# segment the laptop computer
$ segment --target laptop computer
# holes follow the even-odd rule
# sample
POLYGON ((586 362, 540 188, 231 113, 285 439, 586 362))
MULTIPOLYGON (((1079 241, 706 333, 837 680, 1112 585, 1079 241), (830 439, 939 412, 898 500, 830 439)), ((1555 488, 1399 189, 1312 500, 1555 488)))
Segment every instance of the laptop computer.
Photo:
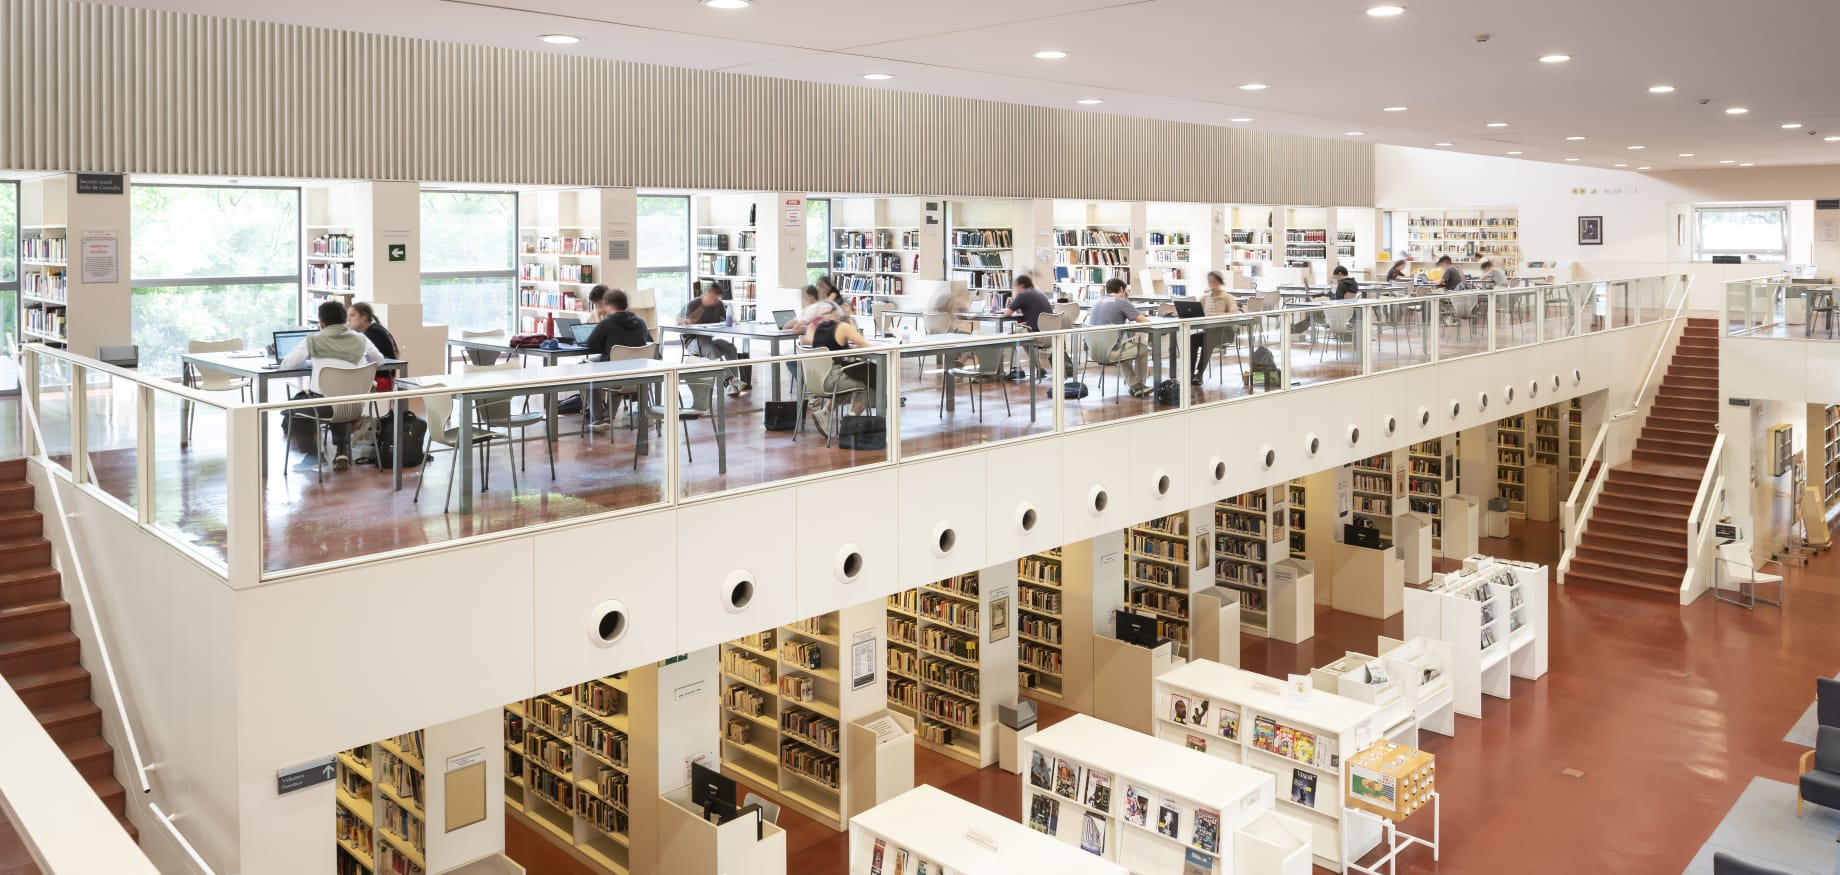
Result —
POLYGON ((274 332, 272 345, 274 352, 274 360, 278 363, 286 359, 291 352, 301 344, 305 342, 307 337, 315 333, 315 329, 288 329, 274 332))
POLYGON ((555 317, 555 336, 559 338, 567 338, 572 336, 572 327, 582 324, 582 320, 576 317, 555 317))
POLYGON ((790 322, 797 316, 797 310, 774 310, 772 314, 776 328, 785 329, 790 322))
POLYGON ((569 327, 569 336, 574 345, 581 346, 586 344, 595 326, 591 324, 584 324, 577 322, 569 327))
POLYGON ((1199 301, 1194 300, 1178 299, 1173 302, 1177 317, 1185 319, 1199 318, 1205 315, 1204 305, 1199 301))

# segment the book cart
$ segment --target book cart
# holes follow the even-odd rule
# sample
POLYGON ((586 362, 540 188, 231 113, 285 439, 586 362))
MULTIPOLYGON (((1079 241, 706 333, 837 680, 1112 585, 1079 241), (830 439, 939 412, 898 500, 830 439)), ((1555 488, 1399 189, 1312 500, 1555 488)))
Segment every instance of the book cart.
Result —
POLYGON ((1193 661, 1160 675, 1155 682, 1157 736, 1184 744, 1193 736, 1203 740, 1206 753, 1271 774, 1280 790, 1276 795, 1276 811, 1309 824, 1314 864, 1341 873, 1346 859, 1357 859, 1379 844, 1383 831, 1371 821, 1352 817, 1340 796, 1348 772, 1343 757, 1380 739, 1379 709, 1371 704, 1307 688, 1298 693, 1284 681, 1211 662, 1193 661), (1203 715, 1199 727, 1195 723, 1197 712, 1203 715))
MULTIPOLYGON (((1219 875, 1235 872, 1237 831, 1273 814, 1274 784, 1271 774, 1207 755, 1202 751, 1133 731, 1087 715, 1075 715, 1022 740, 1021 756, 1026 769, 1020 802, 1022 819, 1031 828, 1140 873, 1189 873, 1219 875)), ((1297 842, 1284 869, 1306 860, 1306 844, 1297 842)), ((1275 871, 1265 866, 1251 871, 1275 871)))

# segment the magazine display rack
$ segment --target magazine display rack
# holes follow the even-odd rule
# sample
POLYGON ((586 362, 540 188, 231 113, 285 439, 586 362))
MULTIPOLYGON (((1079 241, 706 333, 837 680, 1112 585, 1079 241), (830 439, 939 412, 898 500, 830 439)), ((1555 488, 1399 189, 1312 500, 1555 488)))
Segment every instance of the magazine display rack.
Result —
POLYGON ((1392 669, 1377 657, 1349 651, 1342 658, 1311 671, 1312 684, 1316 691, 1333 694, 1374 705, 1378 710, 1375 723, 1386 740, 1417 747, 1418 728, 1412 704, 1392 669))
POLYGON ((1378 644, 1379 654, 1391 671, 1393 679, 1412 704, 1414 719, 1420 729, 1454 738, 1455 722, 1454 693, 1450 675, 1454 649, 1449 643, 1421 637, 1403 641, 1380 636, 1378 644))
POLYGON ((1467 571, 1449 573, 1426 588, 1411 588, 1406 591, 1405 635, 1448 642, 1452 649, 1452 675, 1457 713, 1481 718, 1481 697, 1485 694, 1505 699, 1511 696, 1511 677, 1538 679, 1547 668, 1547 568, 1543 566, 1474 557, 1465 560, 1467 571))
POLYGON ((1000 872, 1010 875, 1127 875, 1124 867, 1044 835, 1024 825, 929 785, 922 785, 856 816, 850 824, 850 875, 963 875, 1000 872))
MULTIPOLYGON (((1223 875, 1233 872, 1238 830, 1274 809, 1274 781, 1270 773, 1210 756, 1201 751, 1079 714, 1022 740, 1025 769, 1020 816, 1030 828, 1117 863, 1133 872, 1223 875)), ((1196 726, 1196 740, 1203 746, 1211 742, 1196 726)))

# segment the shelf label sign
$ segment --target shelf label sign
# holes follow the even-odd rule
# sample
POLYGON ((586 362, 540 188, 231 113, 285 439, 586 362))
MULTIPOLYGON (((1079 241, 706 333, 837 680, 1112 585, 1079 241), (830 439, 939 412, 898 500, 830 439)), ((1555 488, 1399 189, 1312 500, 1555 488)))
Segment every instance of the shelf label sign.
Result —
POLYGON ((328 756, 320 759, 282 769, 277 771, 277 794, 282 795, 331 781, 337 776, 333 757, 328 756))

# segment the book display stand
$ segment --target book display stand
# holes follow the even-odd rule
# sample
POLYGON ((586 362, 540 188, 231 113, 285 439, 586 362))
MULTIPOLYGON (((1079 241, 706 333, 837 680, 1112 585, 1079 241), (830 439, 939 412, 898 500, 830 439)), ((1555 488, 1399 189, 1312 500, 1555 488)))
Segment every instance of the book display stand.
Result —
POLYGON ((850 824, 849 875, 983 875, 996 872, 1005 875, 1127 875, 1124 867, 1079 849, 1078 845, 1058 841, 1015 821, 929 785, 923 785, 856 816, 850 824))
POLYGON ((1449 573, 1426 588, 1413 588, 1406 591, 1405 635, 1447 642, 1451 648, 1451 677, 1457 713, 1480 718, 1482 694, 1505 699, 1511 697, 1511 676, 1537 680, 1547 669, 1547 567, 1474 556, 1465 560, 1466 571, 1449 573))
MULTIPOLYGON (((1163 739, 1079 714, 1021 741, 1025 770, 1020 815, 1029 827, 1137 872, 1224 875, 1233 871, 1238 829, 1273 810, 1275 783, 1271 774, 1205 753, 1159 732, 1163 739)), ((1189 729, 1201 747, 1218 741, 1201 725, 1189 729)))
POLYGON ((1311 671, 1313 689, 1374 705, 1378 710, 1375 721, 1383 736, 1390 741, 1416 747, 1418 737, 1418 728, 1412 702, 1408 697, 1403 685, 1384 661, 1377 657, 1350 651, 1342 658, 1311 671))
POLYGON ((1445 642, 1421 637, 1403 641, 1380 636, 1377 648, 1395 682, 1411 704, 1414 720, 1420 729, 1454 738, 1455 696, 1450 674, 1453 658, 1452 646, 1445 642))

